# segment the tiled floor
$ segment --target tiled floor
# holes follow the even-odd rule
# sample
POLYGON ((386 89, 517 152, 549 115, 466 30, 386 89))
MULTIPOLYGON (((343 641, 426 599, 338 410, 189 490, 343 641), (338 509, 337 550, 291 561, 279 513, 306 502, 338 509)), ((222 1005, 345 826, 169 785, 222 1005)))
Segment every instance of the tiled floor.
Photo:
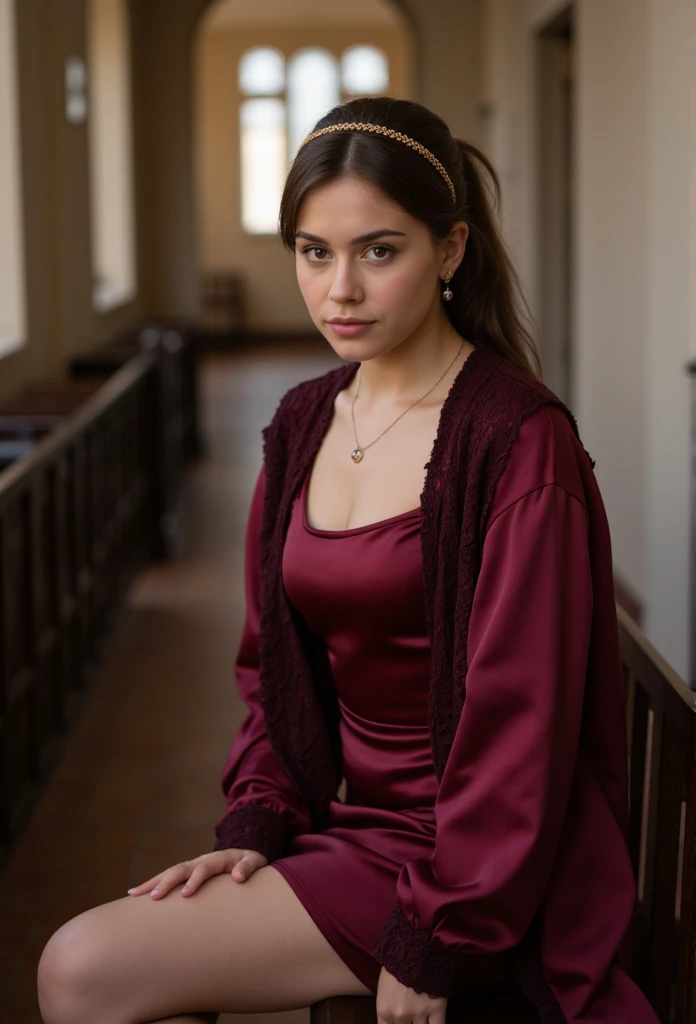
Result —
MULTIPOLYGON (((232 668, 243 617, 243 539, 251 493, 262 456, 261 428, 270 420, 284 391, 296 383, 341 363, 331 351, 317 343, 307 348, 279 346, 251 354, 209 354, 202 363, 201 416, 208 451, 188 472, 185 491, 186 527, 178 556, 167 564, 149 566, 134 582, 106 663, 29 824, 0 880, 0 1021, 4 1024, 42 1024, 36 997, 36 966, 45 942, 63 922, 92 906, 121 897, 128 888, 180 859, 212 848, 213 826, 225 806, 218 782, 229 744, 242 718, 243 706, 236 696, 232 668)), ((308 1010, 253 1017, 282 1018, 289 1024, 306 1024, 308 1010)), ((221 1017, 221 1021, 243 1020, 243 1015, 221 1017)))

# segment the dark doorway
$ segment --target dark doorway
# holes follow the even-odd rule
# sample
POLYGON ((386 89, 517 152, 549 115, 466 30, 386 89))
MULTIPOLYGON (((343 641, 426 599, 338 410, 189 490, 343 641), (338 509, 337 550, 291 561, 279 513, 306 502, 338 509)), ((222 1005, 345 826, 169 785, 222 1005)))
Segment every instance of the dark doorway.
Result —
POLYGON ((539 263, 538 322, 545 383, 572 408, 574 396, 573 379, 574 271, 575 179, 574 42, 574 5, 569 5, 538 33, 536 48, 536 94, 538 134, 538 211, 539 263))

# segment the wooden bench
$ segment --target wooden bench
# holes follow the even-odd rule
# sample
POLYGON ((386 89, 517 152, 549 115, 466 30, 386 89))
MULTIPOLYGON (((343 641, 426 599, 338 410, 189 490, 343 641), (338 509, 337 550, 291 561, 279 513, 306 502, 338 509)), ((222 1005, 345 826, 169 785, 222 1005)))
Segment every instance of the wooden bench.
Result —
MULTIPOLYGON (((696 810, 696 767, 695 756, 696 694, 690 690, 622 608, 618 606, 619 628, 627 696, 627 727, 629 746, 630 814, 630 850, 639 892, 631 940, 626 945, 630 974, 649 999, 662 1023, 689 1024, 696 1019, 694 996, 695 937, 694 932, 694 821, 696 810)), ((462 1024, 525 1024, 539 1020, 524 999, 508 994, 449 999, 446 1017, 462 1024)), ((376 1024, 376 998, 365 996, 341 996, 323 1000, 310 1007, 310 1024, 376 1024)))

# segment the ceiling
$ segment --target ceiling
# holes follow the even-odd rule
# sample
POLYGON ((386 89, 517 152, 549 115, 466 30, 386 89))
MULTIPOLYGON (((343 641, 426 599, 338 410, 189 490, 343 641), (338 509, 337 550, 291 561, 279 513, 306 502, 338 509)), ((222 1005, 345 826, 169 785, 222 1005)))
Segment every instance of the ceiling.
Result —
POLYGON ((218 0, 209 6, 200 25, 203 31, 220 31, 254 27, 273 27, 299 25, 309 23, 328 27, 355 24, 379 27, 394 27, 402 25, 402 21, 395 4, 388 0, 350 0, 349 4, 341 0, 218 0))

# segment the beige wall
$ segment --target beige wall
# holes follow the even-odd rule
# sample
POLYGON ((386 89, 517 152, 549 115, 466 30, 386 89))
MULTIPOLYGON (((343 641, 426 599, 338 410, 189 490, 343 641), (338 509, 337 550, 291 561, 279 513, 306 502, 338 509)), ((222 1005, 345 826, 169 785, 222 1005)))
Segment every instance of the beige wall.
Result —
POLYGON ((238 89, 237 69, 241 55, 252 46, 268 45, 276 47, 288 57, 303 46, 321 46, 338 56, 349 46, 368 42, 381 48, 388 57, 390 68, 390 94, 401 97, 412 96, 410 35, 404 31, 355 26, 327 29, 308 26, 272 31, 263 30, 199 32, 195 56, 195 76, 194 147, 196 162, 196 184, 198 247, 202 269, 235 269, 242 273, 245 282, 248 326, 258 330, 293 330, 314 329, 296 281, 294 258, 284 249, 277 236, 246 234, 241 225, 240 147, 238 130, 241 96, 238 89))
MULTIPOLYGON (((576 209, 574 265, 575 394, 572 402, 586 447, 597 461, 596 471, 609 516, 617 571, 646 605, 646 634, 686 677, 688 655, 689 450, 690 414, 685 364, 693 348, 692 230, 693 144, 693 4, 685 0, 576 0, 576 209)), ((544 298, 537 291, 536 120, 534 32, 566 5, 560 0, 484 0, 483 21, 484 99, 492 104, 500 121, 512 127, 515 142, 503 185, 505 231, 537 312, 544 298)), ((505 133, 493 137, 492 159, 502 163, 510 152, 502 150, 505 133)))
POLYGON ((576 407, 590 448, 598 462, 596 470, 608 506, 617 564, 624 578, 644 602, 650 619, 650 582, 647 575, 646 486, 646 346, 648 342, 646 258, 648 239, 647 199, 647 84, 646 73, 647 33, 645 0, 620 0, 599 11, 596 4, 580 4, 577 31, 577 108, 578 158, 576 246, 577 257, 575 342, 576 407))
POLYGON ((92 309, 87 124, 71 125, 64 118, 62 89, 64 60, 73 54, 86 59, 86 21, 84 0, 24 0, 16 5, 17 22, 24 235, 27 300, 27 343, 22 350, 1 359, 0 398, 14 392, 25 381, 41 376, 59 373, 67 357, 131 318, 139 309, 139 300, 101 316, 92 309))
POLYGON ((696 7, 691 0, 649 0, 647 7, 647 149, 648 237, 647 247, 648 339, 645 370, 646 390, 646 573, 650 595, 649 629, 660 649, 670 654, 678 668, 686 676, 688 647, 691 454, 690 384, 685 372, 686 361, 696 353, 696 337, 693 313, 694 283, 694 210, 690 203, 696 171, 693 141, 696 130, 693 108, 696 26, 696 7))

